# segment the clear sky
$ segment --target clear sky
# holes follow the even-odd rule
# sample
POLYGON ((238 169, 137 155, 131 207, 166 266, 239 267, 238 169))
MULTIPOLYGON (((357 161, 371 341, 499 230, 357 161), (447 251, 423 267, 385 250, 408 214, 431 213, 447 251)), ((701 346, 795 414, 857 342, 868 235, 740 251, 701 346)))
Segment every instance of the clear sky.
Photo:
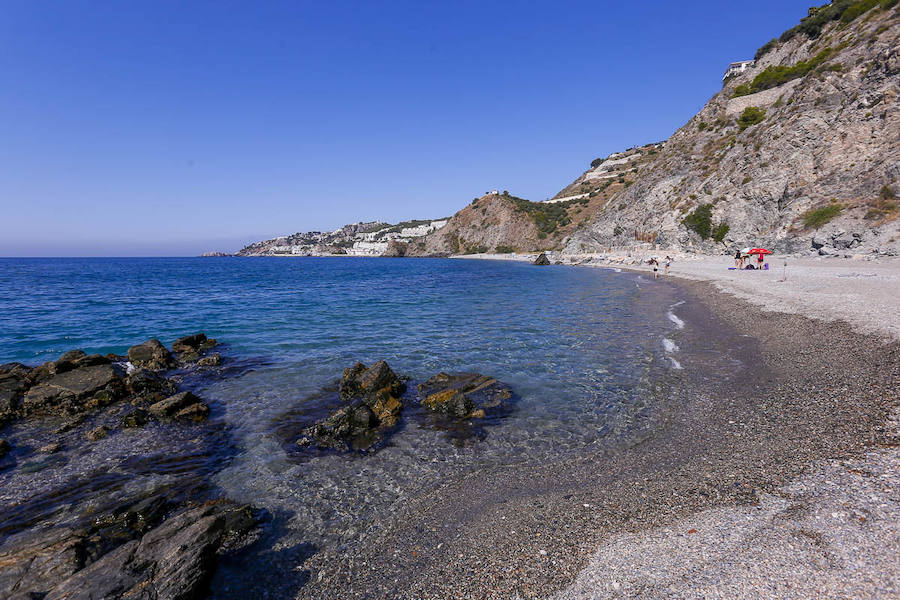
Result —
POLYGON ((0 256, 193 255, 205 250, 237 250, 244 242, 298 231, 332 229, 349 222, 379 219, 389 221, 448 216, 489 189, 498 188, 536 201, 550 197, 581 173, 593 158, 635 145, 664 139, 696 113, 719 87, 728 62, 752 57, 757 47, 805 17, 812 0, 759 0, 750 4, 717 0, 621 2, 490 2, 485 0, 442 2, 227 2, 0 1, 0 256))

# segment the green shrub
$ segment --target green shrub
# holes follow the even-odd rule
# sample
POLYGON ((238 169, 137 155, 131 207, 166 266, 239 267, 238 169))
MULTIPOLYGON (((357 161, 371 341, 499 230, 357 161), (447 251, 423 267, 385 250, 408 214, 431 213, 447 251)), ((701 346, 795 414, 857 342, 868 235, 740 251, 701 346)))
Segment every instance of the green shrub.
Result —
POLYGON ((779 65, 771 65, 756 76, 749 85, 745 84, 737 86, 734 91, 732 97, 740 97, 782 85, 787 82, 805 76, 813 69, 819 66, 829 59, 837 51, 833 48, 829 47, 824 49, 808 60, 799 62, 793 66, 779 65))
POLYGON ((724 222, 722 222, 713 229, 711 233, 712 239, 718 243, 721 243, 728 232, 730 228, 728 224, 724 222))
POLYGON ((613 231, 613 235, 616 237, 620 236, 624 231, 624 228, 618 225, 615 225, 613 231))
POLYGON ((842 205, 838 203, 833 203, 819 208, 807 210, 801 217, 805 228, 818 228, 826 224, 831 221, 841 213, 843 209, 842 205))
POLYGON ((825 68, 829 71, 838 72, 842 71, 842 67, 843 68, 841 63, 834 63, 829 65, 825 68))
POLYGON ((883 10, 887 10, 897 5, 900 0, 882 0, 880 4, 880 5, 883 10))
POLYGON ((498 245, 495 249, 495 253, 500 254, 507 254, 515 252, 513 251, 515 250, 511 247, 506 245, 498 245))
POLYGON ((747 106, 739 117, 737 121, 740 131, 743 131, 749 127, 762 121, 765 117, 766 111, 758 107, 752 106, 747 106))
MULTIPOLYGON (((879 0, 835 0, 830 3, 817 7, 810 8, 808 16, 802 20, 800 24, 783 32, 779 39, 782 42, 786 42, 799 33, 803 33, 813 40, 820 35, 823 28, 830 22, 840 20, 844 23, 848 23, 869 10, 879 4, 879 0)), ((898 0, 881 0, 881 8, 888 8, 896 4, 898 0)))
POLYGON ((702 132, 703 131, 708 128, 708 124, 704 121, 700 121, 698 124, 698 131, 702 132))
POLYGON ((896 194, 891 188, 891 187, 886 184, 881 187, 879 194, 879 198, 883 200, 890 200, 896 198, 896 194))
POLYGON ((595 168, 604 162, 605 158, 595 158, 591 163, 591 168, 595 168))
POLYGON ((710 235, 712 227, 711 220, 712 204, 702 204, 696 208, 684 218, 683 223, 688 229, 695 231, 702 239, 707 239, 710 235))
POLYGON ((555 232, 558 227, 564 226, 569 224, 571 220, 567 212, 567 208, 579 200, 571 200, 563 202, 551 203, 545 203, 533 202, 520 198, 509 196, 514 202, 517 210, 530 216, 540 232, 546 234, 555 232))

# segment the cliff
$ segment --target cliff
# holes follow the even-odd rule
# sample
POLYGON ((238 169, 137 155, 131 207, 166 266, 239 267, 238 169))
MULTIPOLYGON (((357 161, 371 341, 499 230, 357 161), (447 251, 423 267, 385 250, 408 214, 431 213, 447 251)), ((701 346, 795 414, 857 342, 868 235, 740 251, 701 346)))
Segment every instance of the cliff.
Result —
MULTIPOLYGON (((723 87, 694 118, 678 130, 634 176, 634 183, 610 198, 592 216, 590 224, 566 240, 565 252, 589 252, 642 240, 685 249, 723 251, 727 246, 764 245, 786 252, 897 254, 900 247, 898 199, 900 171, 900 15, 896 1, 880 2, 838 2, 812 10, 801 24, 759 49, 755 62, 742 72, 725 80, 723 87)), ((572 193, 574 184, 584 184, 587 173, 561 193, 572 193)))

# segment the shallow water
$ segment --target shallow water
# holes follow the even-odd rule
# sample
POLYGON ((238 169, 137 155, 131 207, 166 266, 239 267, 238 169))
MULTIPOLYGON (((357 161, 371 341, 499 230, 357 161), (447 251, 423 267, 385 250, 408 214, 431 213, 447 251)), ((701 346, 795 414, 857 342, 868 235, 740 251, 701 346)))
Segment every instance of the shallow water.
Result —
POLYGON ((0 259, 0 361, 42 362, 74 347, 90 352, 124 352, 130 344, 155 336, 168 345, 178 336, 201 330, 225 343, 226 370, 218 376, 191 381, 213 405, 212 428, 228 436, 227 442, 201 443, 179 431, 123 432, 98 445, 90 454, 25 473, 22 469, 0 470, 0 487, 20 489, 6 500, 34 505, 20 520, 56 514, 40 494, 56 489, 97 494, 96 486, 70 484, 90 475, 94 462, 103 462, 119 488, 139 480, 146 487, 184 477, 200 478, 226 496, 267 509, 274 516, 242 565, 224 567, 214 586, 216 597, 246 597, 253 585, 245 577, 256 560, 290 569, 299 555, 348 542, 402 499, 469 470, 518 462, 563 460, 585 450, 626 443, 641 431, 644 417, 666 394, 660 384, 679 376, 678 341, 681 331, 676 288, 635 275, 604 270, 491 261, 312 258, 224 259, 0 259), (505 381, 516 393, 509 414, 453 432, 435 430, 410 398, 400 429, 378 453, 364 455, 304 454, 292 447, 292 434, 309 421, 308 406, 356 360, 370 363, 382 358, 414 384, 441 371, 477 371, 505 381), (173 465, 154 458, 165 445, 173 465))

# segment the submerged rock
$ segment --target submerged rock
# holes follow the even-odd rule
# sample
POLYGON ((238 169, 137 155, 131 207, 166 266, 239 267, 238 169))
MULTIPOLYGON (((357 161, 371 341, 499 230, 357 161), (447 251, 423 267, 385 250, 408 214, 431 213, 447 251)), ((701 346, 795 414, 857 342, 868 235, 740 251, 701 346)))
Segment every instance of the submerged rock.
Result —
POLYGON ((106 437, 111 429, 103 425, 100 425, 85 434, 85 438, 89 441, 98 441, 106 437))
POLYGON ((533 262, 532 265, 543 266, 550 265, 551 263, 546 254, 542 252, 533 262))
POLYGON ((421 403, 426 408, 432 411, 458 417, 480 418, 486 415, 485 411, 500 407, 512 397, 511 387, 493 378, 475 373, 465 373, 449 374, 441 372, 417 387, 421 403))
POLYGON ((344 371, 337 395, 348 404, 330 414, 327 418, 304 430, 297 444, 301 446, 315 445, 326 448, 367 450, 383 439, 386 432, 397 424, 403 407, 401 398, 406 386, 384 361, 378 361, 370 367, 358 363, 344 371))
POLYGON ((141 344, 129 348, 127 355, 129 362, 137 368, 145 368, 158 371, 172 368, 175 366, 175 362, 171 354, 158 339, 153 338, 141 344))
POLYGON ((197 360, 196 364, 200 367, 204 367, 217 366, 221 365, 222 361, 221 355, 218 353, 214 353, 207 356, 201 358, 197 360))
POLYGON ((10 451, 11 447, 7 440, 0 438, 0 459, 4 458, 9 451, 10 451))

